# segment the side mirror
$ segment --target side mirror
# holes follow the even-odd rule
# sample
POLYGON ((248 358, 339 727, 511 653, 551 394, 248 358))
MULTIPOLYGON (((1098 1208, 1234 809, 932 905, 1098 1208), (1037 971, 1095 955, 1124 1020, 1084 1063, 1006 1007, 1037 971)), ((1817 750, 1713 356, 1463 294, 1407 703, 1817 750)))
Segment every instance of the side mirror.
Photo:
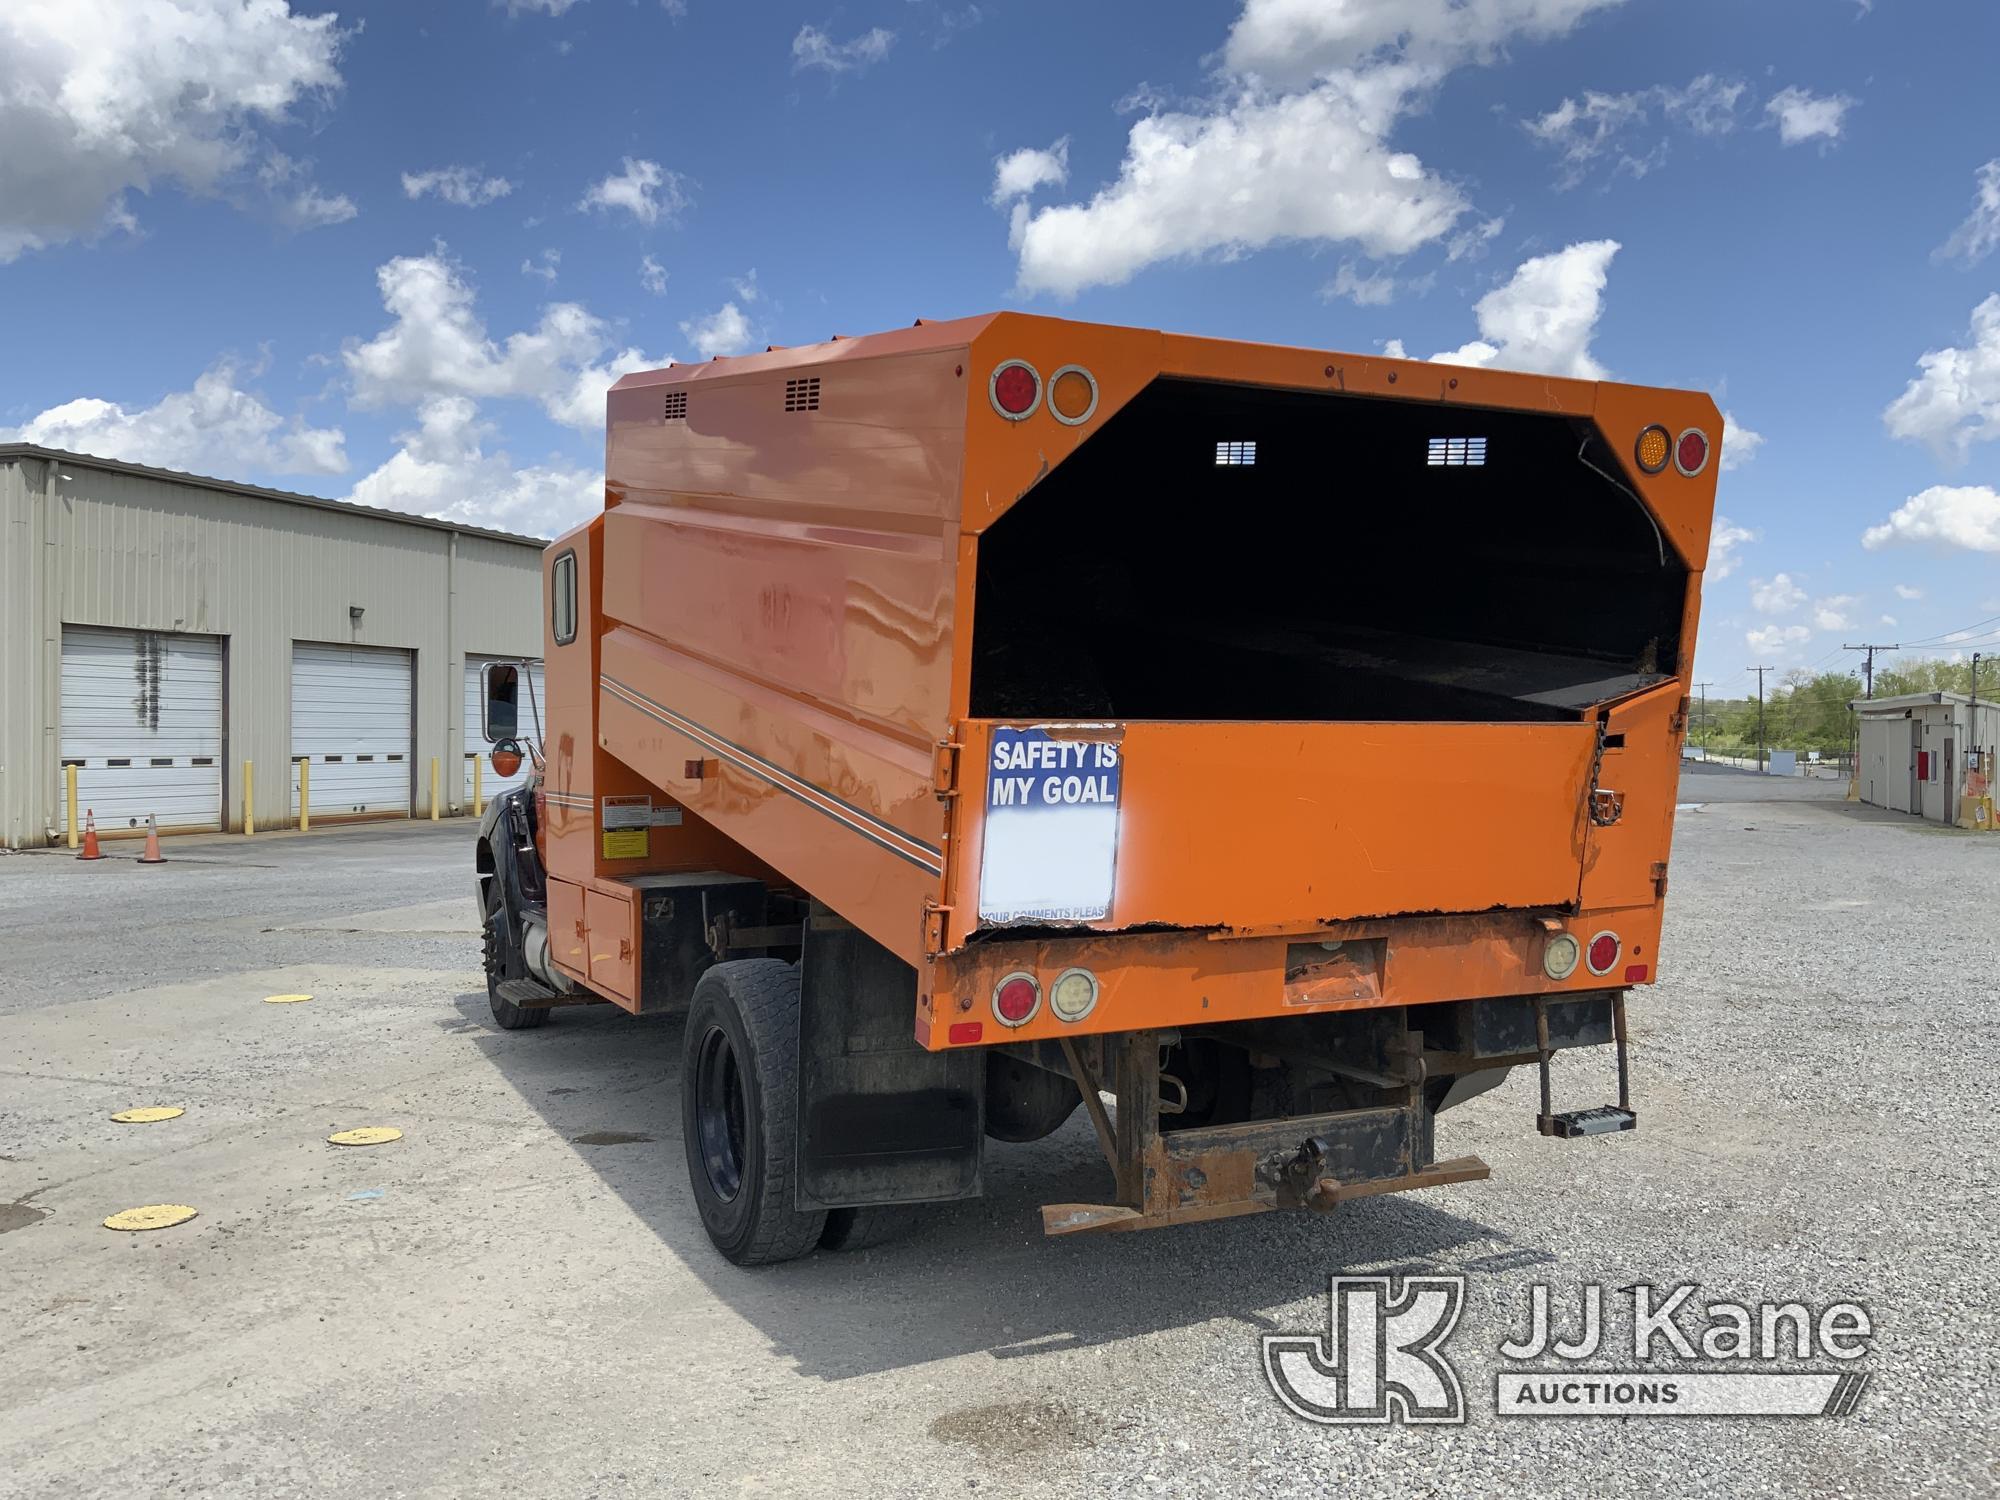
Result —
POLYGON ((519 732, 518 696, 519 692, 519 669, 515 664, 492 662, 482 667, 482 735, 489 744, 517 739, 519 732))

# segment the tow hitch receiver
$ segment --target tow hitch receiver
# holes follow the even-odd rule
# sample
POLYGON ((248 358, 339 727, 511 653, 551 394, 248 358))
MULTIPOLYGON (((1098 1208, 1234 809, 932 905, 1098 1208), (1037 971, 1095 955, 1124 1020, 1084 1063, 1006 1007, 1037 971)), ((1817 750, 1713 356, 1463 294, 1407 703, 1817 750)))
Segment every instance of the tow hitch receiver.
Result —
POLYGON ((1540 1094, 1540 1111, 1537 1117, 1537 1130, 1545 1136, 1568 1138, 1636 1130, 1637 1119, 1630 1100, 1625 1003, 1623 990, 1612 996, 1614 1035, 1618 1083, 1618 1103, 1614 1106, 1602 1106, 1558 1113, 1552 1110, 1551 1049, 1546 997, 1535 998, 1540 1094))

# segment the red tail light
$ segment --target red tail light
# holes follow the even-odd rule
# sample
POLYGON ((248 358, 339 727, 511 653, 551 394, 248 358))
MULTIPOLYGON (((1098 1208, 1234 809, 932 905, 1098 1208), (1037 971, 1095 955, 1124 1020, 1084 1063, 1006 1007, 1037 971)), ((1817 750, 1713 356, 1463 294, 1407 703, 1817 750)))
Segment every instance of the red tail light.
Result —
POLYGON ((1039 402, 1041 394, 1041 380, 1034 367, 1021 360, 1008 360, 997 366, 990 379, 989 388, 991 401, 997 411, 1010 420, 1021 420, 1032 414, 1039 402))
POLYGON ((957 1045, 975 1044, 981 1041, 983 1034, 983 1022, 955 1022, 948 1027, 948 1040, 950 1044, 957 1045))
POLYGON ((1003 978, 995 987, 991 1006, 996 1017, 1005 1027, 1020 1027, 1034 1016, 1040 1007, 1041 997, 1040 986, 1033 976, 1025 972, 1015 972, 1003 978))
POLYGON ((1707 464, 1710 452, 1710 443, 1705 433, 1696 428, 1689 428, 1682 432, 1675 444, 1674 459, 1677 468, 1682 475, 1692 477, 1699 475, 1707 464))
POLYGON ((1605 931, 1593 936, 1586 951, 1586 962, 1591 972, 1597 975, 1607 974, 1616 963, 1620 952, 1620 941, 1613 932, 1605 931))

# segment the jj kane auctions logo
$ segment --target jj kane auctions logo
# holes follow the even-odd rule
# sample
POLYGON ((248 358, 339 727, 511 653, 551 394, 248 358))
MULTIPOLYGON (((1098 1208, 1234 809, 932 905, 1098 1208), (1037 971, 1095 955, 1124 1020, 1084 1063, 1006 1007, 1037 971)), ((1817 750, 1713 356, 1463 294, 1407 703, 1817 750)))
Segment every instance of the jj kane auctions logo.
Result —
MULTIPOLYGON (((1843 1416, 1853 1411, 1870 1377, 1850 1366, 1870 1352, 1874 1323, 1864 1306, 1847 1300, 1815 1309, 1801 1302, 1695 1302, 1696 1286, 1635 1284, 1613 1294, 1629 1299, 1628 1342, 1612 1342, 1607 1326, 1605 1288, 1593 1283, 1579 1287, 1573 1324, 1558 1330, 1550 1287, 1539 1282, 1530 1288, 1525 1329, 1497 1346, 1506 1367, 1495 1374, 1495 1414, 1503 1416, 1843 1416), (1628 1349, 1632 1369, 1584 1369, 1580 1362, 1620 1358, 1628 1349), (1796 1368, 1831 1360, 1834 1369, 1796 1368)), ((1296 1415, 1320 1424, 1463 1424, 1467 1410, 1460 1373, 1444 1349, 1463 1312, 1466 1279, 1460 1276, 1331 1278, 1327 1331, 1263 1337, 1264 1372, 1279 1400, 1296 1415)))

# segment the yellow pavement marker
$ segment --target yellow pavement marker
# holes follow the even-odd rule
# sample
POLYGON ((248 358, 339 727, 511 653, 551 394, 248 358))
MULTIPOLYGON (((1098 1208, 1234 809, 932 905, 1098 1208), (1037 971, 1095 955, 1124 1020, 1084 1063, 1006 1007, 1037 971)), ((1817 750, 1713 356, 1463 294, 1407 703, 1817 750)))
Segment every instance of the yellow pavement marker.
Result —
POLYGON ((186 1113, 181 1107, 140 1107, 114 1113, 110 1118, 116 1123, 153 1123, 173 1119, 186 1113))
POLYGON ((264 1003, 271 1004, 286 1004, 306 1002, 314 997, 310 994, 279 994, 265 997, 264 1003))
POLYGON ((402 1130, 392 1127, 364 1127, 335 1133, 326 1138, 330 1143, 343 1146, 367 1146, 391 1142, 402 1138, 402 1130))
POLYGON ((162 1229, 186 1222, 197 1216, 197 1210, 191 1206, 172 1204, 155 1204, 130 1209, 111 1215, 103 1221, 104 1227, 117 1231, 135 1232, 162 1229))

